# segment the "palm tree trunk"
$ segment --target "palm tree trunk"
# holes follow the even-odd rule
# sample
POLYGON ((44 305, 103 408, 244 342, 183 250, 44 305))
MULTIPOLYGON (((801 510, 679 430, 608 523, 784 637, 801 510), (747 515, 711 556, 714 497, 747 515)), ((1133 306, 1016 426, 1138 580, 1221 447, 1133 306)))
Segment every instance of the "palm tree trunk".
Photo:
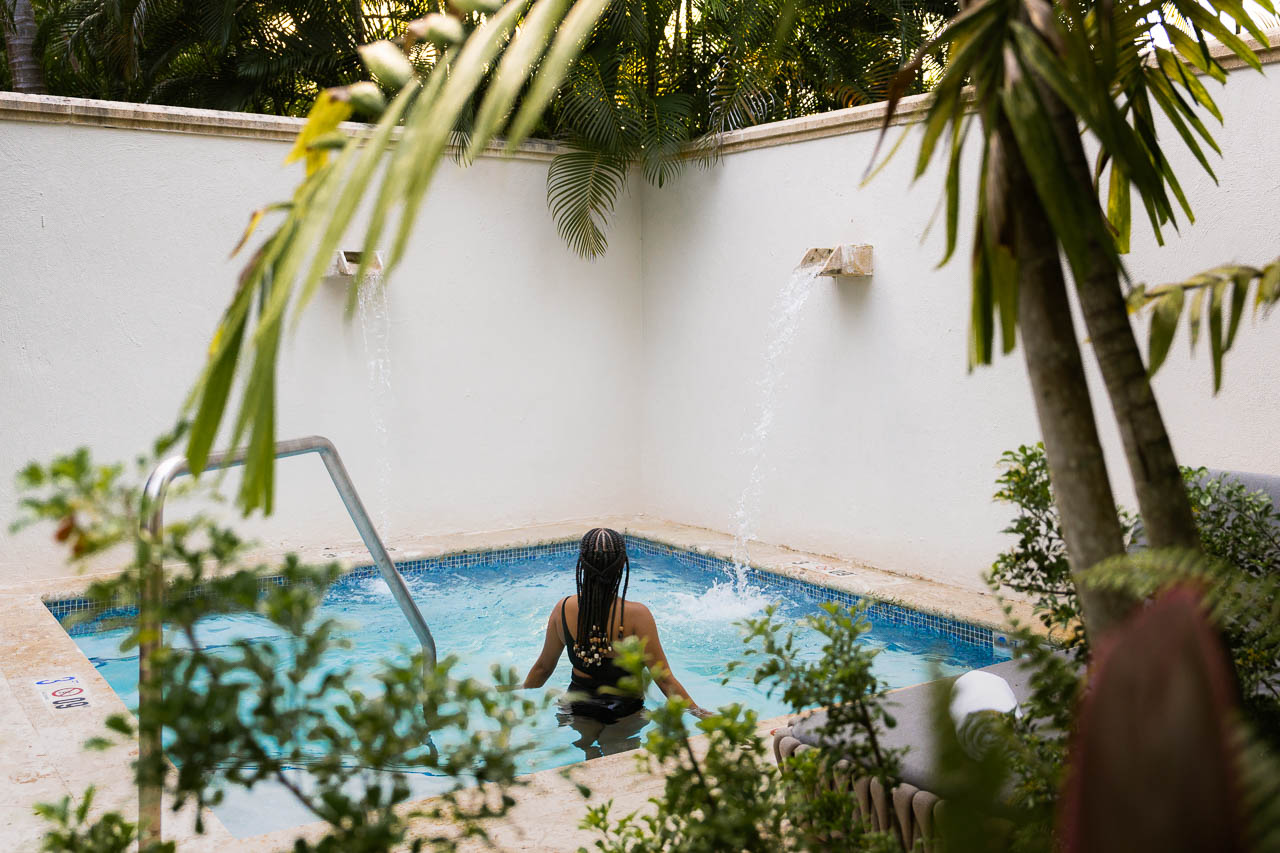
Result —
MULTIPOLYGON (((1147 545, 1154 548, 1179 546, 1198 550, 1200 543, 1187 493, 1129 318, 1116 269, 1105 246, 1095 240, 1090 243, 1087 264, 1076 276, 1076 290, 1094 351, 1117 422, 1140 509, 1147 545)), ((1093 181, 1076 120, 1055 93, 1042 83, 1039 88, 1065 157, 1064 168, 1085 187, 1093 181)))
POLYGON ((6 50, 14 91, 23 93, 42 94, 47 92, 43 71, 34 53, 34 44, 37 30, 35 18, 30 0, 12 0, 10 8, 11 15, 4 19, 4 33, 6 50))
MULTIPOLYGON (((1018 327, 1060 519, 1085 629, 1093 641, 1120 623, 1132 606, 1127 596, 1088 587, 1080 580, 1085 569, 1124 552, 1123 534, 1110 484, 1067 294, 1056 235, 1035 190, 1007 120, 1001 117, 992 132, 985 182, 986 209, 993 212, 991 226, 1002 230, 993 237, 1012 251, 1017 265, 1018 327)), ((982 102, 999 98, 999 93, 978 89, 978 115, 986 115, 982 102)), ((1016 75, 1018 63, 1006 56, 1006 69, 1016 75)))
POLYGON ((1067 550, 1074 574, 1086 631, 1094 641, 1121 621, 1129 609, 1129 600, 1113 593, 1094 590, 1078 582, 1081 571, 1124 551, 1123 535, 1109 481, 1067 295, 1056 237, 1031 183, 1008 127, 1000 130, 1000 150, 1005 154, 1006 184, 1005 210, 1016 211, 1013 227, 1013 245, 1018 267, 1018 319, 1024 354, 1067 550))

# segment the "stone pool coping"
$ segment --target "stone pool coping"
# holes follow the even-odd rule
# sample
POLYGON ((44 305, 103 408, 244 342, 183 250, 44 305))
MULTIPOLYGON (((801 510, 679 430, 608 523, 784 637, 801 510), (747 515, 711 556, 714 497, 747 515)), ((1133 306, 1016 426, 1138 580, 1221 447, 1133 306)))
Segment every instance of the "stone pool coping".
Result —
MULTIPOLYGON (((126 743, 101 752, 85 752, 81 746, 88 738, 101 735, 107 715, 129 712, 45 605, 44 600, 69 597, 82 593, 90 581, 109 572, 47 580, 37 580, 0 587, 0 767, 0 836, 13 850, 37 845, 45 825, 30 809, 35 802, 57 801, 70 793, 78 797, 89 784, 97 785, 96 810, 116 809, 136 815, 136 791, 126 767, 136 755, 136 744, 126 743), (92 705, 56 712, 36 693, 35 680, 74 674, 89 688, 92 705)), ((850 558, 820 555, 754 542, 748 547, 748 564, 763 571, 999 630, 1004 623, 1003 614, 991 594, 885 570, 850 558)), ((458 553, 550 544, 578 537, 587 526, 611 526, 633 536, 723 559, 732 559, 735 541, 726 533, 645 517, 627 516, 579 520, 482 533, 391 539, 387 544, 396 562, 458 553)), ((575 828, 586 807, 557 768, 530 775, 511 817, 493 830, 504 849, 574 849, 591 840, 575 828)), ((633 811, 661 790, 662 778, 637 772, 634 752, 588 761, 573 771, 576 779, 596 791, 597 799, 616 798, 618 810, 633 811)), ((238 851, 272 850, 301 833, 320 832, 322 827, 311 826, 235 840, 214 815, 205 813, 205 836, 195 836, 193 812, 171 815, 166 808, 165 838, 178 841, 180 852, 223 849, 232 843, 238 851)), ((301 552, 305 560, 337 560, 346 569, 369 565, 369 555, 357 540, 301 552)), ((1014 614, 1029 623, 1030 607, 1017 602, 1014 614)), ((761 723, 762 731, 784 724, 789 716, 761 723)), ((266 560, 279 555, 264 551, 254 556, 266 560)), ((434 828, 414 823, 417 832, 434 828)))

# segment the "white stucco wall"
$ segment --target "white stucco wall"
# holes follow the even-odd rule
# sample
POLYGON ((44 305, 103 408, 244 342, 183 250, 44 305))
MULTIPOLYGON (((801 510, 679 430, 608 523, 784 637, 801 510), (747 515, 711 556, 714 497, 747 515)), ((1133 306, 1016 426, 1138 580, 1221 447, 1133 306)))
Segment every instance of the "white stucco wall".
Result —
MULTIPOLYGON (((447 166, 436 181, 409 257, 391 285, 393 393, 381 404, 388 437, 380 439, 361 328, 343 323, 341 290, 322 290, 282 357, 279 434, 325 434, 337 443, 372 512, 391 537, 507 528, 540 522, 637 513, 729 531, 755 461, 745 450, 759 414, 766 334, 776 294, 807 248, 853 242, 874 244, 876 273, 869 281, 819 279, 800 317, 794 344, 783 358, 754 534, 763 539, 974 587, 1000 547, 1009 512, 989 500, 1000 452, 1039 437, 1020 352, 968 375, 965 366, 968 302, 965 229, 957 259, 940 270, 941 222, 925 235, 941 197, 939 169, 912 186, 913 140, 869 186, 859 186, 877 134, 866 122, 846 124, 830 115, 786 128, 752 129, 710 171, 690 171, 662 191, 633 184, 620 203, 607 258, 588 264, 564 249, 545 210, 545 162, 482 160, 466 172, 447 166)), ((14 514, 11 473, 27 461, 89 443, 101 460, 128 458, 170 424, 196 373, 218 314, 230 295, 238 265, 225 257, 252 208, 289 193, 295 174, 279 165, 288 144, 282 140, 36 123, 5 119, 0 109, 0 278, 0 435, 0 525, 14 514)), ((1261 262, 1280 254, 1280 112, 1280 84, 1271 76, 1234 72, 1219 99, 1226 118, 1217 186, 1181 153, 1176 166, 1199 217, 1162 250, 1142 231, 1128 262, 1134 279, 1162 283, 1226 261, 1261 262)), ((1180 459, 1213 467, 1280 473, 1275 426, 1280 390, 1275 370, 1280 320, 1245 327, 1227 361, 1225 389, 1213 397, 1207 352, 1189 360, 1182 336, 1156 384, 1180 459)), ((248 529, 270 547, 351 542, 355 535, 318 462, 292 459, 279 466, 277 515, 248 529)), ((0 533, 0 581, 66 573, 45 535, 0 533)), ((1092 375, 1116 495, 1132 502, 1109 406, 1092 375)), ((223 117, 251 129, 283 120, 223 117)))
MULTIPOLYGON (((323 288, 281 358, 279 436, 322 434, 334 440, 376 520, 386 519, 389 536, 499 529, 539 522, 637 511, 638 490, 640 323, 638 200, 623 198, 608 258, 592 265, 577 258, 561 243, 545 210, 546 162, 482 159, 466 172, 447 164, 437 178, 408 256, 390 286, 393 391, 385 412, 392 463, 385 477, 361 327, 343 321, 343 288, 323 288)), ((251 209, 289 196, 299 167, 282 167, 287 141, 0 121, 0 280, 0 436, 0 579, 67 574, 44 531, 8 535, 15 504, 13 473, 24 463, 88 444, 102 461, 130 459, 172 423, 197 371, 242 259, 227 260, 251 209)), ((279 464, 277 516, 248 528, 267 547, 359 541, 318 459, 304 458, 279 464)))
MULTIPOLYGON (((730 531, 755 459, 745 449, 758 415, 770 308, 790 271, 809 247, 868 242, 874 246, 874 278, 818 281, 801 316, 794 343, 783 363, 755 534, 764 541, 861 558, 884 567, 975 586, 1004 542, 999 533, 1012 513, 990 500, 1000 452, 1040 437, 1020 352, 967 375, 965 361, 969 298, 967 252, 971 231, 964 229, 956 259, 942 270, 941 168, 911 185, 918 131, 874 180, 860 187, 878 132, 867 131, 730 154, 712 171, 688 174, 671 189, 646 191, 644 198, 645 378, 644 504, 657 515, 730 531)), ((1162 251, 1144 231, 1127 261, 1134 280, 1155 283, 1179 279, 1224 262, 1266 262, 1280 253, 1280 115, 1280 82, 1270 77, 1236 71, 1219 98, 1227 126, 1216 131, 1225 159, 1213 163, 1220 182, 1216 188, 1173 135, 1167 146, 1198 216, 1196 224, 1168 234, 1162 251)), ((1184 332, 1158 378, 1157 392, 1181 461, 1213 467, 1280 474, 1276 419, 1280 411, 1280 327, 1274 319, 1244 328, 1227 362, 1224 391, 1213 397, 1207 350, 1191 361, 1184 332)), ((1126 467, 1105 394, 1087 357, 1116 495, 1133 506, 1126 467)), ((964 210, 970 211, 976 162, 969 157, 964 210)))

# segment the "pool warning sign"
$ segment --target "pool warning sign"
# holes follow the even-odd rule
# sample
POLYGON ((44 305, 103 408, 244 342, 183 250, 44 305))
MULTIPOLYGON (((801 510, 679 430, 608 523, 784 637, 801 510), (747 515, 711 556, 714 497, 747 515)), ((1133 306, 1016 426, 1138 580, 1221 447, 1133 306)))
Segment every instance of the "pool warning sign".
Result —
POLYGON ((53 711, 63 711, 86 707, 91 704, 88 688, 74 675, 41 679, 34 682, 35 688, 53 711))

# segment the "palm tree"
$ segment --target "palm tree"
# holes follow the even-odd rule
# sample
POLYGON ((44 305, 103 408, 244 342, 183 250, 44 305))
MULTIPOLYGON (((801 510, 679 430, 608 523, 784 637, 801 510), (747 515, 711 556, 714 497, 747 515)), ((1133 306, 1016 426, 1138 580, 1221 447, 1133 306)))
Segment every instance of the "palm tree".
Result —
POLYGON ((893 76, 934 29, 955 11, 954 0, 927 0, 909 4, 896 0, 755 0, 730 5, 713 0, 613 0, 547 116, 547 130, 570 150, 554 159, 548 174, 548 201, 561 234, 576 252, 590 258, 606 251, 608 217, 634 162, 647 182, 660 187, 674 178, 691 158, 704 163, 715 160, 718 135, 745 126, 884 99, 893 76))
POLYGON ((35 46, 37 30, 35 16, 30 0, 11 0, 0 5, 0 22, 3 26, 5 51, 13 90, 18 92, 38 94, 47 92, 43 70, 36 54, 35 46))
POLYGON ((408 22, 435 10, 438 4, 429 0, 373 0, 369 2, 335 3, 318 0, 267 0, 263 2, 206 3, 199 0, 141 3, 136 0, 51 0, 44 8, 40 20, 41 46, 52 74, 52 86, 58 94, 289 115, 304 115, 321 88, 358 81, 363 71, 356 49, 368 41, 399 36, 408 22))
MULTIPOLYGON (((1155 117, 1162 114, 1206 169, 1210 167, 1200 145, 1216 147, 1201 118, 1201 110, 1221 118, 1197 71, 1225 81, 1224 69, 1209 51, 1208 38, 1215 38, 1239 59, 1260 70, 1257 55, 1218 18, 1225 15, 1265 44, 1267 38, 1243 6, 1227 0, 1171 0, 1165 7, 1126 0, 1104 3, 1070 0, 1054 7, 1046 0, 979 0, 968 5, 936 40, 953 51, 927 118, 917 172, 924 172, 940 139, 948 139, 948 257, 954 248, 958 208, 959 153, 972 120, 962 89, 968 81, 975 86, 983 152, 974 246, 971 365, 990 362, 997 317, 1005 352, 1012 350, 1019 325, 1071 561, 1077 578, 1092 565, 1123 550, 1068 307, 1060 257, 1069 263, 1092 343, 1122 436, 1149 544, 1156 546, 1198 547, 1191 511, 1167 434, 1127 316, 1121 255, 1128 245, 1130 187, 1136 188, 1156 232, 1176 222, 1175 203, 1190 218, 1190 208, 1156 136, 1155 117), (1091 170, 1080 138, 1081 125, 1097 138, 1101 151, 1091 170), (1109 196, 1104 210, 1093 181, 1109 168, 1109 196)), ((1125 613, 1124 603, 1103 598, 1078 582, 1088 630, 1105 633, 1125 613)), ((897 81, 889 112, 922 61, 919 57, 897 81)), ((1261 297, 1269 279, 1254 269, 1241 284, 1258 277, 1261 297)))

